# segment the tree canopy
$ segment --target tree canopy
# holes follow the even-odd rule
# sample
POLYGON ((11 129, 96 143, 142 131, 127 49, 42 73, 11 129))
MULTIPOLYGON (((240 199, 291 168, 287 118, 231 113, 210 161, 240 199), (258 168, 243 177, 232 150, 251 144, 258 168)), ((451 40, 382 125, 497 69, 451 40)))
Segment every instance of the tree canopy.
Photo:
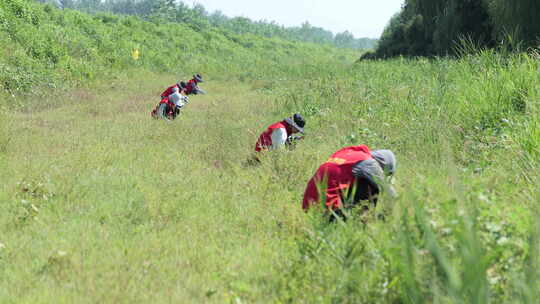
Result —
POLYGON ((502 0, 405 0, 402 10, 390 20, 381 37, 375 56, 381 58, 403 55, 408 56, 431 56, 452 55, 459 51, 458 42, 465 40, 479 47, 493 47, 502 42, 508 42, 509 38, 514 42, 526 47, 537 46, 539 41, 540 33, 540 2, 536 0, 516 0, 512 1, 502 0))
POLYGON ((213 26, 223 28, 238 34, 253 34, 268 37, 277 37, 289 40, 333 45, 338 47, 360 49, 367 49, 375 47, 377 39, 365 38, 355 38, 351 33, 347 31, 334 35, 332 32, 305 22, 301 26, 287 27, 280 25, 273 21, 260 20, 256 21, 243 17, 228 17, 220 11, 208 12, 202 4, 195 4, 191 7, 180 1, 166 0, 50 0, 39 0, 37 1, 54 3, 60 7, 80 10, 91 13, 102 12, 109 12, 117 14, 135 15, 147 19, 185 23, 197 30, 213 26))

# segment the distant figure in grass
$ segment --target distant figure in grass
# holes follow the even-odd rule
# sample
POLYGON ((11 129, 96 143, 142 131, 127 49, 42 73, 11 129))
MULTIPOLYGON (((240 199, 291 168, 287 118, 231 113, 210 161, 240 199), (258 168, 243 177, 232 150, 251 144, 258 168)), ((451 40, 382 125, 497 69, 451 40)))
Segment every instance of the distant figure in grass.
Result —
POLYGON ((168 97, 169 101, 175 104, 176 106, 176 110, 179 111, 183 106, 189 102, 189 99, 187 95, 186 97, 185 90, 180 91, 178 87, 174 87, 171 94, 168 97))
POLYGON ((331 155, 329 159, 319 167, 315 174, 309 181, 304 195, 302 208, 306 211, 315 204, 322 203, 324 209, 332 213, 331 220, 335 220, 335 215, 345 219, 344 210, 349 210, 359 206, 363 212, 371 205, 376 206, 378 194, 385 191, 393 197, 397 196, 389 180, 396 171, 396 159, 394 153, 389 150, 380 150, 370 151, 366 145, 359 145, 342 148, 331 155), (320 191, 327 194, 322 198, 318 197, 320 191), (362 201, 368 203, 362 205, 362 201))
POLYGON ((188 95, 192 95, 192 94, 196 95, 201 94, 205 94, 207 93, 203 90, 199 88, 198 84, 203 82, 202 76, 199 74, 193 75, 193 78, 190 80, 188 82, 185 89, 186 89, 186 94, 188 95))
POLYGON ((187 83, 183 81, 179 81, 179 82, 169 87, 164 91, 160 94, 160 96, 162 99, 167 97, 174 93, 174 90, 177 89, 179 93, 181 93, 185 95, 189 95, 187 93, 187 83))
POLYGON ((160 96, 162 99, 167 97, 173 94, 173 89, 178 87, 179 92, 184 95, 189 95, 206 94, 203 90, 199 88, 198 84, 203 82, 202 76, 199 74, 195 74, 197 75, 193 75, 193 78, 187 82, 181 81, 169 87, 164 91, 162 92, 160 96))
POLYGON ((297 140, 303 138, 300 136, 294 136, 298 133, 304 134, 305 119, 299 114, 294 114, 293 116, 271 125, 260 135, 255 146, 255 151, 258 152, 277 149, 286 145, 292 144, 297 140))
POLYGON ((156 107, 151 113, 153 118, 175 119, 178 114, 179 116, 180 111, 189 100, 184 91, 179 89, 179 86, 172 86, 170 89, 171 93, 167 96, 162 98, 160 102, 156 107))

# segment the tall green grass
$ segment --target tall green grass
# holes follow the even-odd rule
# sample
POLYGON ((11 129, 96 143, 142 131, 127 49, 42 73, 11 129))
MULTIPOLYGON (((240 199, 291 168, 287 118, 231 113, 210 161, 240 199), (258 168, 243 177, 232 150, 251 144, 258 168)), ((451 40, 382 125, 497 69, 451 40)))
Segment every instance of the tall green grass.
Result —
MULTIPOLYGON (((150 120, 149 112, 163 86, 176 80, 177 75, 140 69, 130 73, 111 72, 108 80, 40 99, 33 111, 3 108, 0 152, 0 303, 94 302, 118 303, 177 302, 247 303, 256 302, 305 303, 535 303, 539 295, 538 266, 538 224, 540 135, 539 130, 540 65, 535 54, 501 54, 485 51, 456 60, 399 59, 347 64, 348 52, 340 60, 340 51, 314 52, 304 57, 277 53, 274 62, 246 49, 236 55, 230 71, 216 67, 207 69, 205 88, 210 94, 192 98, 181 117, 172 123, 150 120), (372 148, 390 148, 398 155, 397 199, 382 197, 377 208, 364 216, 331 225, 317 209, 305 214, 301 209, 301 198, 307 182, 320 164, 335 150, 350 144, 366 144, 372 148), (246 166, 257 137, 266 125, 299 111, 307 118, 307 137, 292 151, 277 151, 267 156, 259 167, 246 166), (249 68, 238 63, 242 57, 258 63, 249 68)), ((203 55, 196 61, 211 65, 225 54, 214 57, 203 55)), ((8 102, 23 100, 18 96, 6 95, 8 102)), ((309 52, 309 47, 299 46, 299 52, 309 52)))
POLYGON ((298 264, 306 281, 292 287, 296 292, 289 300, 343 302, 473 303, 530 301, 539 295, 534 262, 538 253, 535 228, 530 224, 537 220, 534 212, 538 203, 539 143, 535 126, 538 120, 538 65, 536 56, 527 54, 505 55, 486 51, 458 60, 396 60, 372 63, 360 63, 340 76, 341 80, 334 86, 327 86, 335 76, 315 80, 281 93, 289 98, 276 97, 277 108, 290 110, 300 108, 307 112, 309 121, 315 119, 317 132, 321 129, 330 129, 333 133, 311 139, 320 145, 333 147, 363 143, 373 147, 394 149, 401 161, 398 174, 401 196, 398 202, 384 202, 393 205, 393 212, 387 223, 370 223, 364 228, 348 223, 345 227, 313 228, 308 236, 300 238, 313 251, 306 255, 304 245, 300 246, 298 264), (314 292, 307 292, 309 282, 321 289, 314 292))

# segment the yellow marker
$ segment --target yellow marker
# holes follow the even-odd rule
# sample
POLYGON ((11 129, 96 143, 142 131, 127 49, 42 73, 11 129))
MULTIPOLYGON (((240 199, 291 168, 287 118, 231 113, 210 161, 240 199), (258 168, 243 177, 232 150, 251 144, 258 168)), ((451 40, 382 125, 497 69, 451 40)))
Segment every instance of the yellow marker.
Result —
POLYGON ((132 57, 134 60, 138 60, 140 56, 140 53, 138 49, 134 49, 132 52, 132 57))

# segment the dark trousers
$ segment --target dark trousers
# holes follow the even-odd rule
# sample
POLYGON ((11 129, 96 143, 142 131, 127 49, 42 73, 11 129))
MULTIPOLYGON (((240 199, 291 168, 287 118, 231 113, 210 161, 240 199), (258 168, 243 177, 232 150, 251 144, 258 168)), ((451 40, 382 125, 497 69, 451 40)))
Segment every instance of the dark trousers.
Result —
POLYGON ((362 213, 368 210, 371 206, 375 207, 377 203, 377 199, 379 192, 379 188, 372 180, 365 178, 357 178, 355 186, 348 189, 348 190, 342 197, 342 201, 344 206, 340 209, 333 210, 333 212, 330 216, 329 221, 334 222, 339 218, 345 221, 348 219, 344 211, 353 210, 351 209, 361 208, 360 212, 362 213))

